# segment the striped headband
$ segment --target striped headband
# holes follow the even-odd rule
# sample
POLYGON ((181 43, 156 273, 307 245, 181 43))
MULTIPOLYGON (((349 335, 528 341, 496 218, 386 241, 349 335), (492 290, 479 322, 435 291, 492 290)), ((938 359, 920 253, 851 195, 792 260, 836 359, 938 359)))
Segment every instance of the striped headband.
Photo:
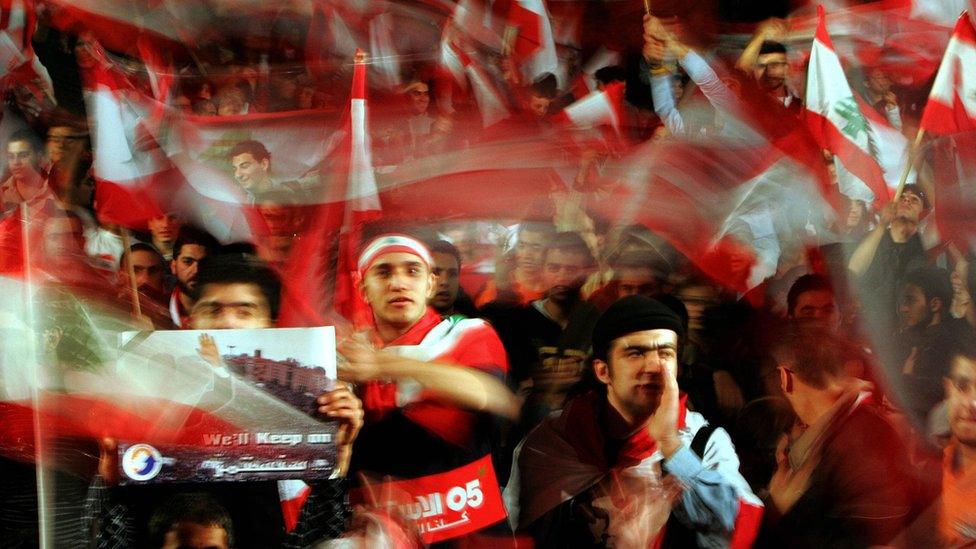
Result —
POLYGON ((363 276, 379 256, 389 253, 402 252, 412 254, 420 258, 429 269, 433 262, 430 252, 424 244, 413 238, 403 235, 389 234, 375 238, 363 249, 358 262, 358 272, 363 276))

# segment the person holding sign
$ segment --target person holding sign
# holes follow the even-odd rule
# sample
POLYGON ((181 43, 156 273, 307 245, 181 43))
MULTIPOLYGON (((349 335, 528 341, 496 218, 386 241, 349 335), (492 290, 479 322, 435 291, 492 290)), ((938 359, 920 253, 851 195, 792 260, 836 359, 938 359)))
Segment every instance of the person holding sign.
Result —
MULTIPOLYGON (((241 482, 192 485, 192 490, 208 493, 229 510, 237 536, 236 548, 303 547, 315 540, 338 537, 345 529, 350 510, 345 500, 345 478, 312 482, 299 491, 305 494, 304 504, 293 509, 285 483, 302 483, 298 481, 279 481, 241 482)), ((190 327, 199 330, 275 328, 280 299, 281 285, 276 273, 265 263, 248 254, 224 254, 205 258, 200 264, 197 280, 198 299, 190 311, 190 327)), ((148 512, 166 500, 187 491, 189 484, 163 484, 144 486, 118 487, 118 457, 114 441, 103 440, 98 470, 101 481, 93 486, 91 499, 97 502, 92 531, 98 532, 98 547, 129 547, 145 545, 143 527, 148 521, 148 512)), ((347 471, 353 443, 362 424, 363 412, 362 403, 343 383, 317 397, 318 413, 322 416, 339 422, 336 466, 342 476, 347 471)), ((212 364, 221 362, 212 337, 202 335, 198 353, 212 364)))

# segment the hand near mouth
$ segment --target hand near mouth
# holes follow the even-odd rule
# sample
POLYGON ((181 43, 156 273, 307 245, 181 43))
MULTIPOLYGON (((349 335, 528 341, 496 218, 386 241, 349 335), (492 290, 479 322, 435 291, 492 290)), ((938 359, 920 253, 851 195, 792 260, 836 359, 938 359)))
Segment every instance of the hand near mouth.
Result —
POLYGON ((676 379, 676 364, 671 361, 666 361, 663 367, 662 378, 662 391, 659 405, 648 422, 648 433, 658 444, 665 459, 669 458, 672 454, 678 450, 682 444, 678 435, 677 425, 679 402, 679 391, 676 379))

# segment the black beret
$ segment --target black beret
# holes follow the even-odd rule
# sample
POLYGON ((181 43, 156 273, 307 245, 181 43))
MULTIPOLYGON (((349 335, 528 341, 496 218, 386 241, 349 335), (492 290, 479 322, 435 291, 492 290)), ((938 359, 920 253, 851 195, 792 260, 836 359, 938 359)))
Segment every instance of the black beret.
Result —
POLYGON ((657 300, 641 295, 634 295, 622 298, 611 305, 598 319, 594 328, 592 338, 593 358, 605 360, 611 344, 615 339, 634 332, 657 329, 668 329, 674 331, 680 338, 684 332, 681 319, 673 310, 657 300))

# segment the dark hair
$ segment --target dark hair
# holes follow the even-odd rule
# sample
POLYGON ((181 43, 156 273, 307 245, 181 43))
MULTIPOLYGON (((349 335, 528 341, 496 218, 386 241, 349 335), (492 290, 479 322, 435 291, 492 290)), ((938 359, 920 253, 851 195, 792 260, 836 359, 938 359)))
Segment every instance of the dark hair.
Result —
POLYGON ((902 194, 906 192, 910 192, 914 194, 920 198, 923 204, 923 209, 927 210, 931 208, 931 204, 923 188, 916 184, 908 184, 903 187, 902 194))
POLYGON ((461 255, 459 250, 451 243, 445 240, 438 240, 428 244, 428 248, 431 253, 440 253, 452 255, 456 260, 459 270, 461 266, 461 255))
POLYGON ((908 273, 904 280, 904 284, 911 284, 920 288, 925 296, 926 301, 936 298, 940 299, 942 306, 942 310, 946 311, 950 305, 953 292, 948 272, 944 269, 936 267, 922 267, 908 273))
POLYGON ((267 159, 270 161, 270 153, 264 145, 258 141, 254 140, 245 140, 235 145, 227 155, 228 159, 233 159, 233 157, 243 154, 249 154, 257 161, 261 161, 267 159))
POLYGON ((531 90, 533 94, 550 99, 555 98, 558 92, 558 82, 555 75, 547 72, 542 75, 533 82, 531 86, 531 90))
POLYGON ((852 355, 853 348, 839 338, 822 329, 800 329, 796 327, 789 327, 782 332, 773 345, 773 355, 778 364, 788 363, 793 374, 806 384, 817 389, 825 389, 830 378, 844 376, 844 363, 846 358, 852 355))
POLYGON ((199 228, 189 225, 182 225, 179 230, 173 246, 173 259, 175 259, 181 254, 181 248, 185 245, 199 245, 206 249, 207 256, 214 254, 219 249, 219 244, 215 238, 209 233, 199 228))
POLYGON ((812 291, 827 291, 834 295, 834 290, 830 281, 824 276, 817 274, 808 274, 798 277, 790 288, 787 295, 787 314, 793 316, 798 299, 801 294, 812 291))
POLYGON ((142 242, 135 242, 130 245, 129 250, 123 252, 120 258, 119 266, 121 270, 127 264, 130 253, 141 251, 149 252, 157 256, 161 264, 165 262, 165 258, 159 251, 159 250, 150 244, 142 242))
POLYGON ((606 66, 599 69, 594 73, 594 78, 599 82, 605 85, 609 84, 615 81, 626 82, 626 73, 623 67, 616 65, 606 66))
POLYGON ((557 232, 554 225, 548 222, 532 221, 525 221, 520 223, 518 229, 518 234, 522 234, 524 232, 540 233, 550 237, 557 232))
POLYGON ((275 271, 263 261, 250 254, 224 253, 219 255, 209 256, 200 262, 197 278, 197 292, 202 295, 206 286, 213 284, 252 284, 257 286, 269 304, 271 320, 277 319, 279 310, 281 291, 281 283, 275 271))
POLYGON ((234 546, 234 534, 232 520, 228 512, 212 495, 202 492, 196 493, 178 493, 167 500, 153 512, 148 525, 149 537, 152 547, 162 547, 167 534, 180 523, 187 522, 207 526, 217 526, 226 532, 228 546, 234 546))
POLYGON ((543 256, 544 260, 552 250, 558 250, 580 254, 584 256, 586 267, 591 267, 595 264, 595 260, 589 247, 579 234, 574 232, 558 232, 549 241, 544 249, 543 256))
POLYGON ((657 254, 647 251, 628 251, 620 254, 611 261, 611 266, 614 270, 646 268, 652 270, 656 278, 663 269, 663 259, 657 254))
POLYGON ((41 140, 34 131, 25 128, 16 131, 11 134, 6 143, 21 142, 26 142, 34 153, 40 153, 43 149, 43 144, 41 140))
POLYGON ((770 40, 764 40, 760 48, 759 55, 772 54, 787 54, 787 49, 785 45, 779 42, 770 40))

